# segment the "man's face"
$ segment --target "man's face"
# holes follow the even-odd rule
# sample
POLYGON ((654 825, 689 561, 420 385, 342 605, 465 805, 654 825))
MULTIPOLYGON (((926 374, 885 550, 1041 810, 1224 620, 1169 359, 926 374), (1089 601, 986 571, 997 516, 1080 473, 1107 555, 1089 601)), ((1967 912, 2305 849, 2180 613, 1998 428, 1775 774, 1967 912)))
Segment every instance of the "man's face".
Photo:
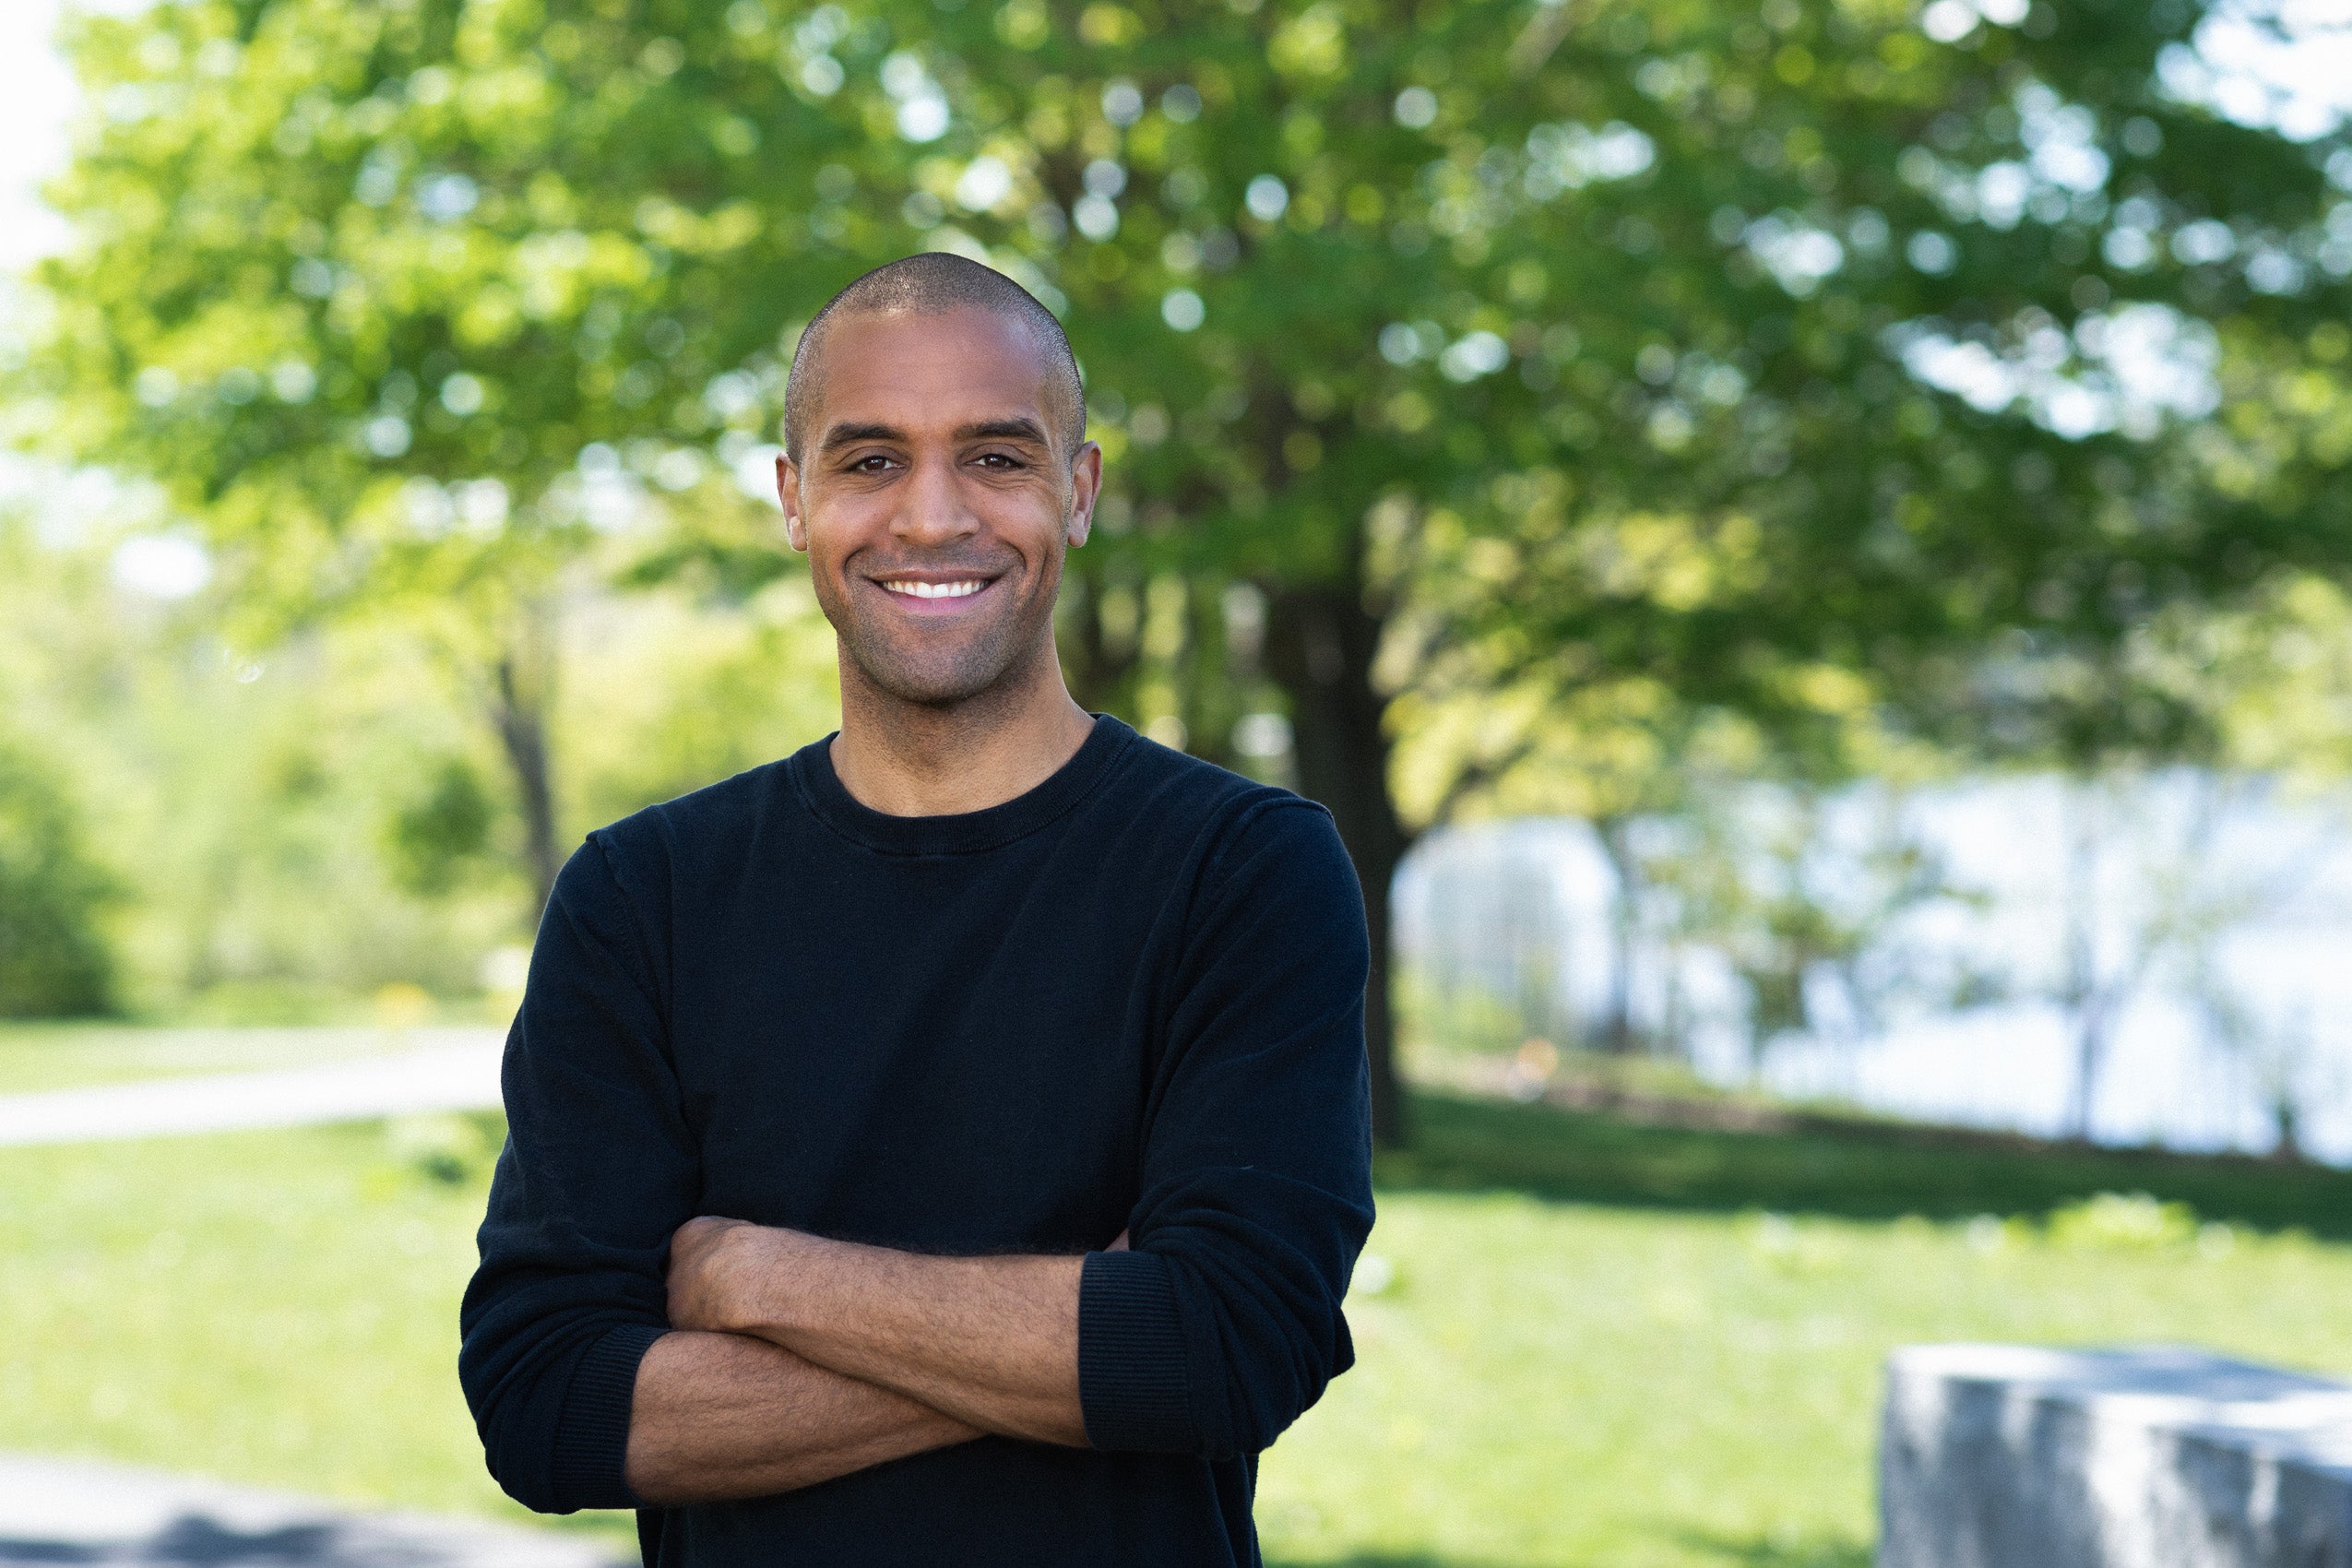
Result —
POLYGON ((820 390, 799 459, 779 461, 778 482, 791 545, 809 553, 814 590, 848 656, 873 684, 907 702, 949 706, 989 691, 1044 647, 1051 658, 1051 616, 1066 548, 1085 541, 1099 481, 1100 451, 1088 442, 1075 455, 1058 450, 1049 412, 1045 353, 1023 326, 992 312, 968 307, 939 315, 863 314, 833 320, 822 347, 820 390))

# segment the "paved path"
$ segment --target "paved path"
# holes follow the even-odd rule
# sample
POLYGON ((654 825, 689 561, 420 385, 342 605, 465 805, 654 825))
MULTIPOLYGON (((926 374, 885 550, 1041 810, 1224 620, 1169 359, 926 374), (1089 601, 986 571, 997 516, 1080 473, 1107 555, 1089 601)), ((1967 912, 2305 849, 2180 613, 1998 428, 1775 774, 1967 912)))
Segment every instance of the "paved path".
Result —
POLYGON ((616 1568, 621 1561, 608 1546, 559 1533, 419 1515, 352 1513, 317 1499, 248 1490, 128 1467, 0 1455, 0 1564, 136 1564, 147 1568, 616 1568))
POLYGON ((0 1096, 0 1146, 270 1128, 397 1115, 494 1108, 500 1104, 498 1072, 504 1034, 494 1029, 417 1030, 432 1045, 390 1054, 306 1068, 168 1078, 104 1087, 0 1096))

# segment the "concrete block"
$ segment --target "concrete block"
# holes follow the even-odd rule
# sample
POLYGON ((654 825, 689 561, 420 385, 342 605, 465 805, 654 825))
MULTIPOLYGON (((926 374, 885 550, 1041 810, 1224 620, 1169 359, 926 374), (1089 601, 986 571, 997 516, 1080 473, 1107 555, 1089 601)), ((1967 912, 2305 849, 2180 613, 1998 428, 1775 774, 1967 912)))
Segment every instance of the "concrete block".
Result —
POLYGON ((1882 1433, 1880 1568, 2352 1568, 2352 1387, 2181 1348, 2077 1352, 1997 1344, 1905 1348, 1889 1360, 1882 1433))

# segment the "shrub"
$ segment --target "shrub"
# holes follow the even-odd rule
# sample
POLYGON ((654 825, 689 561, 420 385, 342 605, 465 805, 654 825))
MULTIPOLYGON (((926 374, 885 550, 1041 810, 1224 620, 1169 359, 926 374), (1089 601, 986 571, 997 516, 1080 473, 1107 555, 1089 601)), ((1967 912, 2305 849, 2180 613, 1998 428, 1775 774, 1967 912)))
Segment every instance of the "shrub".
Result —
POLYGON ((107 1013, 114 1006, 114 958, 102 924, 105 909, 118 896, 114 882, 85 851, 78 813, 62 786, 29 752, 0 738, 0 1016, 76 1016, 107 1013))

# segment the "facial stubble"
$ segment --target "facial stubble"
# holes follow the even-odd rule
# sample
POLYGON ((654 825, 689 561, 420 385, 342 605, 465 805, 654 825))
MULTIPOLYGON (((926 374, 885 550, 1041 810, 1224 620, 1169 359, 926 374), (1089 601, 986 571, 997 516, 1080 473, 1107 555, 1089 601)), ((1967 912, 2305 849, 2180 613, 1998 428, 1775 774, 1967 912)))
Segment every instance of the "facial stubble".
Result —
MULTIPOLYGON (((1017 683, 1028 664, 1040 656, 1052 659, 1052 621, 1075 505, 1075 492, 1065 491, 1052 543, 1033 580, 987 624, 967 626, 960 618, 931 627, 919 621, 887 624, 861 613, 862 598, 854 586, 819 579, 816 585, 820 606, 834 627, 843 657, 869 684, 898 701, 929 707, 954 707, 1017 683)), ((893 564, 900 569, 933 572, 970 570, 980 576, 998 574, 987 592, 1012 594, 1026 564, 1018 552, 1006 548, 1004 562, 913 559, 893 564)), ((867 570, 855 577, 870 578, 877 574, 867 570)))

